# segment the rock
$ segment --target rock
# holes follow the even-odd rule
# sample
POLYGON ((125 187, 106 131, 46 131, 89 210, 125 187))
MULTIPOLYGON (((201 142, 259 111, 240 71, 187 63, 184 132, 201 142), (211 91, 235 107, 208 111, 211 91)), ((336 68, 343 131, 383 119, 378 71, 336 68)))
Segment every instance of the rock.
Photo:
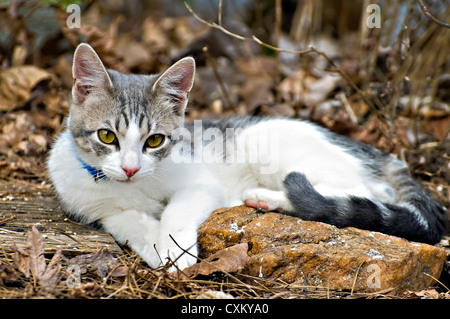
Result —
POLYGON ((439 279, 446 256, 444 249, 425 244, 412 242, 396 237, 350 227, 341 229, 334 226, 319 222, 305 221, 297 218, 275 213, 261 213, 252 208, 240 206, 216 210, 199 229, 199 239, 200 257, 205 258, 227 247, 241 243, 248 243, 249 249, 248 254, 250 258, 242 273, 272 280, 282 280, 289 283, 357 292, 389 292, 396 295, 408 290, 421 290, 435 283, 434 278, 439 279))

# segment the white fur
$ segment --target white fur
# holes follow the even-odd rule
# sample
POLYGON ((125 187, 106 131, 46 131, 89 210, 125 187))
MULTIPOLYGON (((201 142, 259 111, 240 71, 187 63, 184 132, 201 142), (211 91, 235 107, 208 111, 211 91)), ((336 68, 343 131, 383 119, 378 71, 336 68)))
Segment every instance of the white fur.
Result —
MULTIPOLYGON (((152 267, 156 267, 167 261, 166 256, 174 260, 180 255, 184 255, 177 262, 182 268, 194 263, 195 259, 178 248, 177 244, 186 250, 193 246, 190 250, 196 256, 196 232, 198 227, 212 210, 224 205, 223 191, 214 191, 221 186, 210 186, 211 178, 204 176, 201 165, 174 164, 170 157, 155 166, 154 162, 146 165, 152 166, 153 175, 147 174, 128 183, 120 182, 121 178, 120 174, 115 175, 114 169, 104 170, 109 180, 95 182, 90 174, 83 167, 75 153, 72 138, 69 131, 65 131, 57 140, 51 152, 48 165, 52 182, 57 190, 64 209, 87 223, 99 220, 107 231, 120 243, 128 242, 135 251, 152 267), (187 204, 188 199, 191 203, 187 204)), ((120 160, 115 163, 120 167, 120 160)), ((138 177, 139 171, 133 178, 138 177)))

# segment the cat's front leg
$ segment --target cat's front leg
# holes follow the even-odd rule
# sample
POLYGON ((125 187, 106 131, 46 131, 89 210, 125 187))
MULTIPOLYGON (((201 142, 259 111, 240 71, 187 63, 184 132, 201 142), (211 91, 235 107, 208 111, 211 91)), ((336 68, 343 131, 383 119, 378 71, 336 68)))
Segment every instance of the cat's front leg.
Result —
MULTIPOLYGON (((212 185, 195 185, 195 186, 177 191, 172 197, 162 216, 158 249, 161 257, 168 258, 180 269, 193 265, 197 261, 196 257, 198 253, 197 242, 197 233, 199 226, 203 223, 213 210, 223 207, 224 201, 223 191, 221 187, 212 185)), ((175 271, 175 268, 170 269, 175 271)))
POLYGON ((128 243, 131 247, 150 267, 155 268, 161 265, 161 259, 158 255, 156 248, 159 236, 160 222, 151 215, 134 210, 127 210, 101 219, 101 223, 105 230, 110 233, 114 237, 116 241, 122 244, 128 243))

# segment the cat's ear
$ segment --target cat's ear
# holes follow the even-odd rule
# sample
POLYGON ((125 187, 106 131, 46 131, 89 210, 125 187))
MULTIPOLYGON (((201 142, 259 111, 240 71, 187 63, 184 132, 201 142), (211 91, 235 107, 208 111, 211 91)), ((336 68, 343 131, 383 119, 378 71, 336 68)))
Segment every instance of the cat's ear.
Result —
POLYGON ((188 97, 193 85, 195 74, 195 60, 189 56, 180 60, 173 65, 160 76, 153 86, 153 90, 157 92, 162 92, 169 100, 171 102, 174 113, 178 115, 183 115, 188 101, 188 97))
POLYGON ((74 82, 72 93, 73 97, 81 104, 90 93, 91 93, 93 89, 106 89, 112 87, 112 83, 106 70, 98 55, 91 46, 85 43, 81 43, 77 48, 74 55, 72 70, 74 82))

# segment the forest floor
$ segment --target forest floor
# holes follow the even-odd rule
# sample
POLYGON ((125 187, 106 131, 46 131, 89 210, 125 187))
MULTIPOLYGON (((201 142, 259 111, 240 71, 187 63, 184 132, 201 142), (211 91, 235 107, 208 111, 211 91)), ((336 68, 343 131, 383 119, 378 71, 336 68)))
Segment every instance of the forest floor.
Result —
MULTIPOLYGON (((276 281, 269 290, 263 278, 246 278, 239 274, 227 274, 187 280, 167 273, 165 269, 152 270, 127 246, 118 246, 105 234, 100 234, 94 247, 87 242, 98 234, 87 229, 83 240, 73 235, 84 231, 81 226, 68 220, 60 212, 46 169, 46 160, 54 138, 62 131, 70 108, 71 64, 74 48, 81 42, 90 42, 107 67, 128 73, 158 73, 183 56, 192 55, 197 60, 197 74, 186 116, 187 121, 203 118, 217 118, 233 115, 249 115, 303 118, 396 155, 409 164, 411 173, 433 197, 450 211, 450 30, 431 22, 409 1, 401 1, 382 21, 389 26, 371 30, 359 24, 366 9, 358 5, 338 7, 330 4, 325 15, 317 4, 302 5, 287 1, 282 9, 283 19, 277 17, 275 4, 243 10, 235 21, 231 19, 238 9, 232 6, 219 17, 194 6, 176 5, 176 14, 162 4, 154 5, 131 1, 113 7, 114 1, 81 1, 81 24, 72 28, 63 1, 56 1, 57 6, 34 0, 25 2, 13 1, 0 4, 0 233, 20 232, 18 245, 0 242, 0 298, 174 298, 400 298, 383 294, 365 294, 331 291, 325 287, 304 287, 276 281), (43 245, 49 235, 54 242, 78 242, 79 251, 67 249, 61 253, 43 245), (30 258, 35 258, 40 269, 30 269, 23 265, 30 258), (409 27, 399 31, 393 26, 400 20, 409 27), (305 15, 316 16, 315 25, 307 24, 305 15), (336 19, 345 12, 355 17, 347 20, 336 19), (109 244, 108 249, 100 249, 99 242, 109 244), (402 5, 408 10, 402 16, 402 5), (289 48, 290 53, 277 48, 289 48), (312 47, 301 43, 314 43, 312 47)), ((450 263, 448 259, 441 276, 430 289, 407 293, 401 298, 450 298, 450 263)), ((450 233, 438 245, 450 253, 450 233)))

